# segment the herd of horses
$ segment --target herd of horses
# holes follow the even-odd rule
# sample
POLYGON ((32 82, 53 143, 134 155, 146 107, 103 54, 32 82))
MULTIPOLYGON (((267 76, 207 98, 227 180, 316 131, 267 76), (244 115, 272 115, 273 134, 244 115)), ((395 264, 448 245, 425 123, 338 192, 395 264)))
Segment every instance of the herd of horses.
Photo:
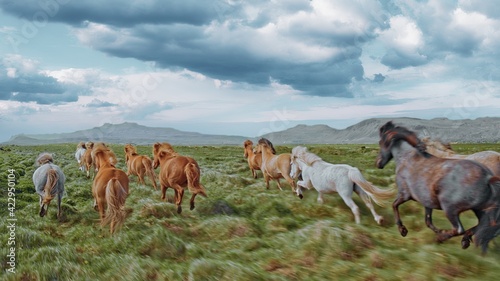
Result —
MULTIPOLYGON (((270 180, 276 181, 278 188, 282 191, 280 179, 285 179, 295 194, 302 199, 302 188, 315 189, 318 193, 317 201, 323 204, 323 193, 338 193, 352 212, 356 223, 360 223, 359 209, 351 197, 356 192, 369 209, 378 225, 383 222, 383 217, 376 213, 372 201, 381 207, 389 199, 396 197, 392 205, 396 224, 401 235, 406 236, 408 232, 401 219, 398 206, 410 200, 418 201, 424 208, 426 225, 435 232, 437 241, 441 242, 456 236, 463 235, 461 242, 462 248, 468 248, 474 235, 475 244, 485 253, 489 242, 500 234, 500 152, 486 151, 470 155, 456 155, 449 145, 427 139, 419 139, 415 133, 406 128, 388 122, 379 128, 379 152, 375 160, 376 166, 382 170, 392 158, 396 165, 396 190, 378 188, 366 180, 358 169, 349 165, 328 163, 302 146, 294 147, 290 153, 277 154, 273 144, 265 138, 260 139, 255 146, 251 140, 244 141, 244 154, 253 177, 257 178, 260 169, 268 190, 270 180), (453 229, 447 230, 438 229, 432 222, 433 209, 443 210, 453 229), (459 218, 461 212, 472 210, 478 220, 478 225, 465 230, 459 218)), ((145 176, 149 177, 153 187, 157 190, 155 169, 159 167, 158 177, 161 189, 161 199, 165 201, 167 188, 174 188, 174 200, 178 214, 182 212, 181 203, 186 188, 191 193, 190 210, 195 209, 195 197, 199 194, 206 197, 208 192, 200 182, 200 167, 195 159, 178 154, 169 143, 157 143, 152 146, 153 159, 145 155, 139 155, 135 147, 129 144, 124 147, 127 173, 115 167, 117 159, 113 151, 104 143, 82 143, 78 145, 75 157, 82 171, 93 177, 92 192, 95 208, 99 213, 102 227, 109 224, 111 235, 123 224, 126 217, 124 206, 129 192, 129 175, 136 175, 140 184, 145 184, 145 176)), ((61 201, 64 191, 65 175, 54 162, 50 153, 42 153, 36 161, 38 168, 32 176, 36 191, 40 197, 40 216, 44 216, 51 201, 57 196, 58 217, 62 216, 61 201)))

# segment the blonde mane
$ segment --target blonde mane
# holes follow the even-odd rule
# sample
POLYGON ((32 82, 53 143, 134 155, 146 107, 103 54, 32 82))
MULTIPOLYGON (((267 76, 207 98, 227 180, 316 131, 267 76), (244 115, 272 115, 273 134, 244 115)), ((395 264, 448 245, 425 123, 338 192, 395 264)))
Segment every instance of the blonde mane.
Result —
POLYGON ((299 146, 292 148, 292 158, 296 157, 301 159, 303 161, 309 166, 311 166, 314 162, 318 161, 322 161, 322 158, 321 158, 317 155, 308 151, 309 150, 305 147, 299 146))

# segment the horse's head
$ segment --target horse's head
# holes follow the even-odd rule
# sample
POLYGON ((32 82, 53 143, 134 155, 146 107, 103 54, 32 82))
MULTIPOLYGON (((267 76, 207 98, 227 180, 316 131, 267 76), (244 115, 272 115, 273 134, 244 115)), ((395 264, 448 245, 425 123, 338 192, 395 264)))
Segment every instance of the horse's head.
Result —
POLYGON ((166 159, 167 157, 175 154, 175 152, 173 148, 170 144, 165 142, 166 143, 155 143, 153 146, 153 155, 154 157, 152 165, 153 169, 155 169, 159 166, 163 159, 166 159))
POLYGON ((246 159, 249 155, 248 151, 251 150, 252 150, 253 146, 253 142, 250 140, 246 140, 244 143, 244 156, 246 159))
POLYGON ((393 158, 392 149, 395 144, 399 141, 405 141, 409 144, 417 149, 421 153, 425 153, 425 144, 419 139, 415 133, 411 131, 404 127, 396 126, 390 121, 380 127, 379 131, 380 139, 379 143, 380 149, 379 153, 376 159, 376 166, 381 169, 393 158))
POLYGON ((77 145, 77 149, 84 148, 82 149, 86 149, 85 143, 83 141, 79 142, 79 144, 77 145))

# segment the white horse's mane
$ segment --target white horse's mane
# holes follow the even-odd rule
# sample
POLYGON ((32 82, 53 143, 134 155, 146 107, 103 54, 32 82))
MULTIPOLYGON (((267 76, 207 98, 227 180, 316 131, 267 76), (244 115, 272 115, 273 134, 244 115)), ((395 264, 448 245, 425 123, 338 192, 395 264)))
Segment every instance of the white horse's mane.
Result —
POLYGON ((299 158, 303 160, 307 165, 311 166, 314 162, 318 161, 322 161, 322 158, 321 158, 317 155, 308 151, 309 150, 305 147, 299 146, 292 148, 292 157, 294 156, 299 158))

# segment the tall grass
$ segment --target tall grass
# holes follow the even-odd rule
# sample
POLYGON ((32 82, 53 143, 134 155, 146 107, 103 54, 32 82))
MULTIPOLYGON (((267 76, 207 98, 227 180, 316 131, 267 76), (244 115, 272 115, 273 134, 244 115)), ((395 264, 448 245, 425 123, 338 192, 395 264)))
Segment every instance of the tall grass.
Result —
MULTIPOLYGON (((91 181, 78 168, 73 155, 77 144, 63 144, 25 147, 15 146, 2 146, 0 184, 3 188, 7 183, 7 169, 16 169, 16 216, 18 220, 16 232, 17 265, 15 274, 7 273, 7 234, 0 235, 0 263, 2 280, 494 280, 500 276, 500 241, 494 240, 487 255, 482 256, 480 250, 472 246, 465 251, 460 248, 460 238, 454 238, 441 244, 436 243, 434 233, 425 226, 423 209, 417 202, 408 202, 401 207, 402 218, 409 230, 408 237, 401 237, 395 225, 390 203, 386 208, 375 207, 386 220, 382 226, 377 225, 370 213, 358 197, 354 198, 361 210, 361 225, 356 225, 351 211, 337 194, 325 195, 325 203, 321 205, 316 202, 317 194, 314 190, 305 191, 303 201, 295 196, 287 186, 281 192, 273 181, 267 191, 260 171, 258 179, 253 179, 243 156, 243 147, 219 146, 176 147, 177 152, 197 158, 202 170, 201 181, 207 189, 208 198, 196 197, 196 209, 191 212, 187 206, 191 194, 187 190, 183 201, 184 211, 178 215, 173 200, 173 191, 169 188, 166 202, 160 200, 160 190, 138 184, 136 176, 131 176, 130 194, 126 202, 127 218, 122 229, 113 236, 99 225, 98 215, 92 206, 91 181), (62 167, 67 177, 66 195, 63 199, 63 216, 59 221, 56 217, 56 208, 53 201, 45 218, 38 217, 38 200, 31 181, 36 156, 42 151, 55 152, 55 163, 62 167)), ((394 164, 382 170, 375 169, 374 163, 378 150, 377 145, 314 145, 309 149, 331 163, 345 163, 359 168, 368 180, 382 188, 394 187, 394 164)), ((499 150, 499 145, 454 145, 456 152, 466 154, 481 150, 499 150)), ((443 229, 451 227, 441 211, 435 211, 434 223, 443 229)), ((125 169, 122 145, 111 145, 119 160, 118 168, 125 169)), ((465 227, 473 226, 477 221, 471 211, 461 215, 465 227)), ((6 192, 2 187, 1 217, 7 218, 6 192)), ((151 147, 139 146, 139 153, 151 155, 151 147)), ((289 152, 293 146, 277 146, 278 153, 289 152)), ((2 218, 0 229, 6 229, 8 223, 2 218)))

